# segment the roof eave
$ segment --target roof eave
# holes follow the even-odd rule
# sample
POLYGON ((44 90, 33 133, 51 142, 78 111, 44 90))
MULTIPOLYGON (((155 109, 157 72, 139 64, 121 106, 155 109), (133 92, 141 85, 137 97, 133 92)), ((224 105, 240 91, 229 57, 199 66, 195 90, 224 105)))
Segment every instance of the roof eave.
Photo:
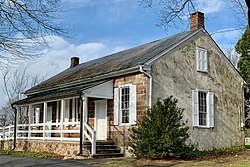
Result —
POLYGON ((123 69, 118 71, 114 71, 109 73, 104 74, 95 76, 90 78, 83 79, 71 82, 63 84, 62 83, 59 87, 58 85, 47 88, 40 89, 36 91, 27 91, 23 93, 28 96, 44 92, 45 91, 52 91, 57 89, 61 89, 69 86, 73 86, 78 84, 91 82, 99 80, 108 79, 106 78, 111 78, 119 76, 133 73, 138 72, 140 72, 140 65, 129 68, 123 69))

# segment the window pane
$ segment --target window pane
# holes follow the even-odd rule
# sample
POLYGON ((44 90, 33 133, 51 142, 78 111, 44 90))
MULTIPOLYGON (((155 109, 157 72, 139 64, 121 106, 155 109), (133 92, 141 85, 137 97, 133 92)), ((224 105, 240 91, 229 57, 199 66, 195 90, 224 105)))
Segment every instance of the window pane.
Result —
POLYGON ((129 97, 130 99, 129 95, 129 91, 130 93, 129 87, 124 87, 126 88, 121 88, 121 117, 122 123, 129 123, 129 97))
POLYGON ((206 99, 207 93, 205 92, 198 92, 198 96, 199 108, 199 125, 206 126, 207 124, 207 103, 206 99))

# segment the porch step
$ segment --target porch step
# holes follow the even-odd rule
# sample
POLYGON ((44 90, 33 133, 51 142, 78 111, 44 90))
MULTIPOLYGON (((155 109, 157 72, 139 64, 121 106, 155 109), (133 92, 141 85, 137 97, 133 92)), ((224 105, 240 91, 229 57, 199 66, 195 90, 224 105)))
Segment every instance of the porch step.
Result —
MULTIPOLYGON (((105 158, 120 157, 125 156, 123 155, 125 154, 121 153, 121 151, 115 144, 112 140, 109 140, 105 141, 97 141, 96 144, 96 154, 92 155, 93 158, 105 158)), ((83 145, 84 148, 90 150, 91 153, 91 143, 89 142, 84 142, 83 145)))
POLYGON ((122 153, 109 153, 107 154, 96 154, 92 155, 92 157, 97 159, 100 158, 111 158, 118 157, 122 157, 125 155, 122 153))

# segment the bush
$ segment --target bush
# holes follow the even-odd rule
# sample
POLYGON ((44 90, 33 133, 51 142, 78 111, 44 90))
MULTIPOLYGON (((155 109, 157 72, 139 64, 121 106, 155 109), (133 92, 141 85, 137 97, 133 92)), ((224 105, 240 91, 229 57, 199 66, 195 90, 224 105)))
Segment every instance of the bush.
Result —
POLYGON ((245 127, 246 129, 250 129, 250 119, 247 119, 245 122, 245 127))
POLYGON ((186 141, 189 136, 188 131, 189 127, 185 126, 186 122, 183 122, 182 118, 183 109, 177 107, 177 100, 171 96, 161 101, 158 99, 156 104, 150 109, 147 112, 138 122, 138 126, 130 129, 131 133, 129 144, 131 148, 131 152, 138 158, 158 159, 181 158, 187 158, 191 155, 194 148, 192 145, 187 145, 186 141))

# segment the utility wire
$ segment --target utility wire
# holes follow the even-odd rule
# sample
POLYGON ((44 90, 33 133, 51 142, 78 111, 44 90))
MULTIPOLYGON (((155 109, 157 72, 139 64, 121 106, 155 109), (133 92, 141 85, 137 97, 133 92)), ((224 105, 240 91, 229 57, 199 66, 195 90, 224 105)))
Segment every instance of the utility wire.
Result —
POLYGON ((210 33, 211 36, 215 34, 228 32, 240 30, 247 29, 244 27, 240 28, 230 29, 226 30, 218 31, 210 33))

